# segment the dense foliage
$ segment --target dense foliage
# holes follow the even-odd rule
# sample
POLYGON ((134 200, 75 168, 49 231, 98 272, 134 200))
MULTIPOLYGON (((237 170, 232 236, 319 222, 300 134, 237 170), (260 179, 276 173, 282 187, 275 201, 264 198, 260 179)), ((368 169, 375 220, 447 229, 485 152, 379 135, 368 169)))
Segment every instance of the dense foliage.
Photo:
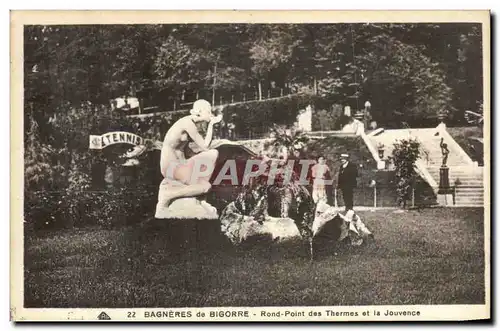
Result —
MULTIPOLYGON (((86 205, 104 200, 89 198, 94 194, 101 194, 115 210, 108 213, 119 215, 130 207, 140 213, 139 198, 145 194, 132 194, 133 190, 154 192, 142 186, 156 185, 150 171, 139 172, 140 180, 125 190, 138 199, 120 199, 92 181, 92 173, 107 168, 120 167, 120 156, 128 146, 99 151, 89 151, 89 135, 121 130, 132 132, 146 138, 161 139, 170 125, 189 109, 189 103, 198 98, 204 98, 218 105, 232 102, 224 109, 224 120, 216 131, 223 134, 229 124, 234 124, 234 135, 257 138, 269 133, 273 124, 293 125, 298 111, 311 104, 315 113, 313 126, 315 130, 336 130, 346 119, 341 114, 347 104, 354 111, 361 109, 367 99, 371 102, 370 114, 380 127, 400 127, 403 123, 426 126, 436 125, 436 114, 443 111, 449 113, 451 123, 461 123, 465 110, 482 111, 482 65, 481 29, 479 24, 272 24, 183 24, 178 25, 136 25, 26 26, 24 36, 25 201, 28 215, 40 213, 40 208, 48 210, 47 217, 26 217, 41 222, 59 217, 54 215, 91 215, 90 209, 99 211, 100 218, 116 224, 101 207, 86 205), (110 100, 124 95, 135 96, 141 100, 142 108, 155 107, 154 111, 170 111, 146 118, 127 118, 125 112, 110 110, 110 100)), ((406 196, 405 186, 401 185, 401 197, 406 196)))
POLYGON ((417 161, 420 155, 420 142, 415 139, 404 139, 394 143, 393 155, 390 158, 395 168, 395 173, 396 189, 398 197, 398 204, 403 207, 407 207, 407 201, 411 199, 412 190, 415 185, 417 177, 414 169, 416 161, 417 161))
POLYGON ((75 104, 87 101, 98 104, 109 104, 109 99, 126 94, 135 94, 144 99, 144 104, 158 106, 161 110, 172 110, 175 101, 178 110, 182 102, 192 101, 198 96, 217 103, 238 100, 280 96, 284 93, 307 91, 330 98, 342 105, 350 105, 353 110, 360 109, 366 100, 371 100, 373 118, 382 126, 398 126, 403 121, 426 126, 425 119, 435 121, 435 113, 445 108, 456 122, 463 120, 465 110, 477 110, 482 101, 482 63, 481 30, 479 24, 279 24, 271 25, 251 24, 211 25, 113 25, 71 26, 26 26, 25 31, 25 100, 35 108, 38 118, 50 114, 64 102, 75 104))
POLYGON ((260 101, 253 101, 241 103, 230 104, 224 108, 224 122, 235 124, 235 137, 258 138, 268 134, 274 125, 283 125, 292 126, 296 120, 299 110, 306 108, 308 105, 312 105, 320 109, 326 105, 330 101, 321 97, 308 94, 297 94, 277 98, 273 98, 260 101))
POLYGON ((153 155, 141 160, 144 167, 131 176, 125 172, 134 170, 122 166, 124 160, 120 157, 131 147, 126 145, 118 145, 101 150, 89 150, 89 135, 98 135, 114 130, 123 130, 135 133, 145 138, 156 138, 160 136, 157 128, 166 128, 176 117, 158 116, 143 120, 133 120, 118 112, 113 112, 109 108, 84 104, 77 108, 58 109, 44 126, 38 126, 31 115, 25 143, 25 177, 24 196, 26 229, 34 229, 86 225, 90 224, 111 225, 124 224, 145 211, 145 207, 149 211, 154 207, 155 199, 157 162, 148 164, 153 155), (111 178, 106 184, 103 177, 106 169, 122 170, 121 178, 111 178), (41 133, 42 129, 48 143, 43 141, 41 133), (132 176, 133 182, 126 179, 132 176))

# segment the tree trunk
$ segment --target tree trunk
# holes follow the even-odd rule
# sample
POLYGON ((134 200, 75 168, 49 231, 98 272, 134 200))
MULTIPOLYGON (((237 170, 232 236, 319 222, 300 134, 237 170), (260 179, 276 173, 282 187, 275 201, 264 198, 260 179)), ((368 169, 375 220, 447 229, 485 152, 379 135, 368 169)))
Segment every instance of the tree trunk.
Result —
POLYGON ((219 59, 220 55, 218 55, 217 59, 214 65, 214 76, 213 80, 212 95, 212 105, 215 105, 215 95, 216 79, 217 67, 217 63, 219 59))
POLYGON ((314 93, 316 96, 318 92, 317 87, 317 83, 316 76, 314 76, 314 83, 313 81, 314 87, 314 93))
POLYGON ((262 85, 260 80, 259 79, 258 86, 258 99, 259 101, 262 100, 262 85))

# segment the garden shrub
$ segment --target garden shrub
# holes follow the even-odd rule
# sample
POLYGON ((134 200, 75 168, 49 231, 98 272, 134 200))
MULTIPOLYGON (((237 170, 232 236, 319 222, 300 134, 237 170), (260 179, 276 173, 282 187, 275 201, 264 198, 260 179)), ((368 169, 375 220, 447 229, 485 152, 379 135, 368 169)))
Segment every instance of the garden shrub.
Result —
POLYGON ((90 225, 96 225, 108 228, 111 227, 130 225, 142 222, 149 216, 153 217, 156 204, 156 192, 151 189, 147 190, 139 190, 117 189, 106 191, 76 191, 72 192, 67 195, 68 202, 69 220, 73 226, 78 227, 90 225))
POLYGON ((297 94, 278 98, 240 103, 228 105, 224 109, 224 123, 233 123, 235 126, 234 130, 236 137, 245 137, 251 134, 255 136, 266 134, 273 123, 279 125, 293 125, 296 120, 299 111, 310 105, 319 109, 324 107, 330 102, 322 97, 311 94, 297 94))
POLYGON ((345 121, 343 118, 343 109, 342 105, 338 104, 334 104, 330 107, 316 110, 313 111, 312 120, 312 131, 326 131, 341 130, 345 121))
POLYGON ((26 231, 32 231, 91 226, 98 226, 109 228, 137 224, 149 217, 153 217, 156 205, 157 188, 150 187, 137 190, 123 189, 100 191, 69 190, 60 192, 41 191, 25 195, 25 215, 24 219, 26 231))
POLYGON ((395 174, 396 190, 398 197, 398 205, 406 209, 407 201, 411 199, 412 190, 418 177, 414 169, 416 162, 420 155, 420 144, 418 140, 414 139, 405 139, 395 142, 392 156, 389 158, 395 167, 395 174))
POLYGON ((61 228, 65 227, 66 201, 64 198, 64 192, 52 191, 37 191, 33 192, 25 191, 24 196, 24 223, 25 231, 30 232, 38 230, 47 229, 61 228))

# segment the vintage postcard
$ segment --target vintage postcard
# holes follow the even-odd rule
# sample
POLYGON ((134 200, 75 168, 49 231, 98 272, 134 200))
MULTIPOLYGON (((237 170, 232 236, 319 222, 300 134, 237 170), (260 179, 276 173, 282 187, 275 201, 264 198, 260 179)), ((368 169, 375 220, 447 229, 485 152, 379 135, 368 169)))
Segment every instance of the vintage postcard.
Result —
POLYGON ((11 11, 11 161, 11 320, 16 321, 89 321, 240 322, 434 321, 490 320, 491 316, 490 193, 490 11, 11 11))

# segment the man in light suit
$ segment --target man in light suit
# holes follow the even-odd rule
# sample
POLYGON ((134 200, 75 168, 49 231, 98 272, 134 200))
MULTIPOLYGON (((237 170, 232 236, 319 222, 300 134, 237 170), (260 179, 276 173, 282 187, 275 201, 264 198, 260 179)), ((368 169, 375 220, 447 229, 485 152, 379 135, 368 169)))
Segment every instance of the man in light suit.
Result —
POLYGON ((342 192, 343 199, 345 204, 346 211, 353 210, 353 191, 357 184, 357 178, 358 174, 357 165, 349 161, 349 154, 341 154, 341 166, 339 170, 338 183, 338 187, 342 192))

